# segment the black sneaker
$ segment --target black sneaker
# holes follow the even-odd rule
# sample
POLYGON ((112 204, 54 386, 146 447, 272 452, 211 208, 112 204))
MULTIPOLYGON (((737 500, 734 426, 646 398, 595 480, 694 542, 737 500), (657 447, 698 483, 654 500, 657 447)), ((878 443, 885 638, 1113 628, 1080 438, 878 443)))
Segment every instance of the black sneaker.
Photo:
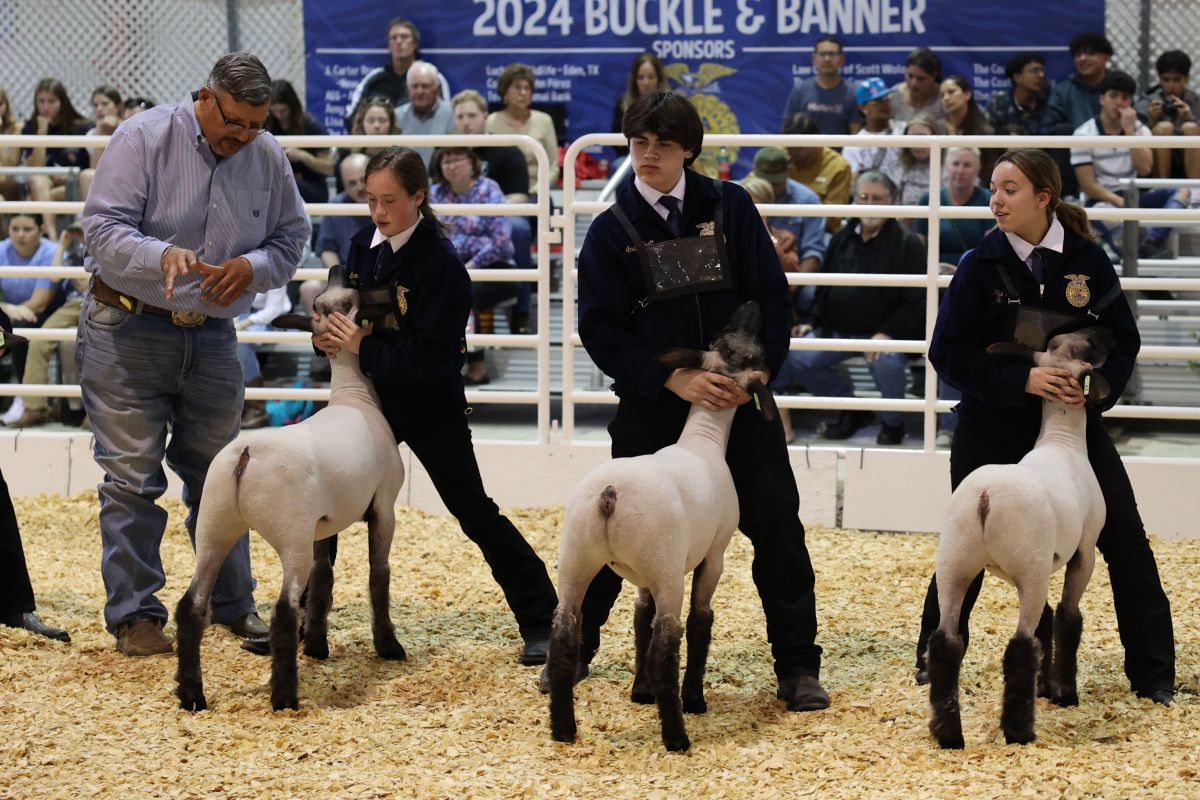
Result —
POLYGON ((834 423, 826 423, 821 433, 822 438, 830 440, 842 440, 849 439, 856 432, 871 422, 873 417, 872 412, 864 411, 842 411, 834 423))
POLYGON ((902 424, 893 426, 883 423, 876 439, 877 445, 886 446, 897 445, 901 443, 905 436, 905 429, 902 424))

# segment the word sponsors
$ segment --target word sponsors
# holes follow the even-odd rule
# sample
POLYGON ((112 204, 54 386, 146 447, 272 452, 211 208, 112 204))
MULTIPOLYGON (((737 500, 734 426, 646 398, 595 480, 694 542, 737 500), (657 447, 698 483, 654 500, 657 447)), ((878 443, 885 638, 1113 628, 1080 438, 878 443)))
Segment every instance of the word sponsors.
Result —
MULTIPOLYGON (((472 29, 474 36, 537 37, 584 35, 589 36, 687 36, 823 34, 925 34, 924 16, 928 0, 472 0, 478 10, 472 29)), ((733 42, 720 43, 732 49, 733 42)))

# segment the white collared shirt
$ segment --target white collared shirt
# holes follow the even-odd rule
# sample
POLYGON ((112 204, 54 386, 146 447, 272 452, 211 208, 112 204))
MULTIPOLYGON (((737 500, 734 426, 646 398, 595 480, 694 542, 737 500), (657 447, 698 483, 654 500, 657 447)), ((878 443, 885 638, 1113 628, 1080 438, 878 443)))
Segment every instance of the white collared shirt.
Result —
POLYGON ((659 199, 666 194, 678 199, 680 214, 682 215, 686 174, 681 174, 680 178, 671 191, 667 193, 662 192, 642 182, 640 178, 636 177, 634 183, 637 190, 662 219, 666 220, 669 214, 666 207, 658 203, 659 199))
POLYGON ((397 252, 400 249, 409 241, 417 226, 424 216, 419 211, 417 222, 410 227, 390 237, 385 237, 377 227, 371 243, 372 249, 379 245, 385 240, 389 242, 393 253, 397 252))
POLYGON ((1062 254, 1064 246, 1064 228, 1055 215, 1046 234, 1038 245, 1032 244, 1013 233, 1005 233, 1009 243, 1020 259, 1032 270, 1032 255, 1035 248, 1047 249, 1062 254))

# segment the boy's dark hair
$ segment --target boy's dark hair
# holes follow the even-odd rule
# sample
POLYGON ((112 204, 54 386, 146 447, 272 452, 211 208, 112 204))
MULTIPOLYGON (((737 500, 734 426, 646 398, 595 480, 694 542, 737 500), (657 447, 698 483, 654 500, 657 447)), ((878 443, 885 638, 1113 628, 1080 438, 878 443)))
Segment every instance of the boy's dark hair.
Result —
POLYGON ((622 133, 627 140, 646 133, 653 133, 660 139, 674 142, 692 153, 691 157, 685 160, 685 167, 690 167, 699 155, 703 144, 704 128, 699 116, 691 102, 685 96, 672 92, 653 92, 641 96, 630 105, 624 115, 622 123, 622 133))
POLYGON ((1021 72, 1031 63, 1037 63, 1045 66, 1045 58, 1041 53, 1030 51, 1019 53, 1008 60, 1005 66, 1005 75, 1011 81, 1015 80, 1015 76, 1021 72))
POLYGON ((1101 95, 1110 91, 1117 91, 1132 96, 1137 94, 1137 84, 1134 78, 1129 74, 1119 70, 1107 70, 1104 78, 1100 84, 1099 88, 1101 95))
POLYGON ((939 83, 942 79, 940 59, 933 50, 926 47, 918 47, 910 52, 906 58, 906 66, 914 66, 934 76, 939 83))
POLYGON ((822 43, 830 43, 836 45, 840 53, 844 53, 844 45, 840 38, 831 34, 826 34, 817 39, 814 43, 813 48, 815 53, 817 47, 822 43))
POLYGON ((802 112, 796 112, 787 118, 782 126, 781 133, 787 135, 816 135, 820 133, 819 128, 815 122, 810 116, 802 112))
POLYGON ((1192 64, 1190 57, 1182 50, 1170 50, 1162 53, 1156 60, 1155 65, 1156 73, 1160 75, 1170 73, 1180 74, 1184 76, 1189 76, 1192 64))
POLYGON ((1101 32, 1085 32, 1077 35, 1072 39, 1069 45, 1070 54, 1074 57, 1081 52, 1097 53, 1112 56, 1114 52, 1112 44, 1101 32))

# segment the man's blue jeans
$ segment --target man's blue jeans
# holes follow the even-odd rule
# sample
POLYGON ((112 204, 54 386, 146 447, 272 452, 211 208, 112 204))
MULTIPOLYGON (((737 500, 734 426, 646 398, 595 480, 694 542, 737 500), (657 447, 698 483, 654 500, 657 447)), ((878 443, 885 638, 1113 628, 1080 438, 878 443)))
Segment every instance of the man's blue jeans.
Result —
MULTIPOLYGON (((864 354, 854 351, 802 351, 789 351, 779 373, 772 381, 772 388, 779 391, 797 383, 816 396, 853 397, 853 384, 849 378, 834 368, 837 364, 864 354)), ((869 366, 875 384, 884 399, 903 399, 908 382, 907 355, 902 353, 881 353, 869 366)), ((882 422, 890 426, 899 426, 903 420, 899 411, 879 412, 882 422)), ((868 335, 849 335, 833 332, 830 338, 855 339, 870 339, 868 335)), ((805 338, 813 338, 811 331, 805 338)))
MULTIPOLYGON (((155 594, 166 582, 159 551, 168 513, 155 503, 168 486, 163 461, 183 480, 183 498, 189 511, 185 524, 194 545, 195 527, 207 469, 214 455, 238 433, 244 395, 243 378, 232 321, 214 318, 195 328, 176 327, 168 317, 132 314, 100 304, 90 295, 83 303, 77 338, 77 360, 84 404, 95 437, 94 456, 106 475, 100 487, 100 525, 103 545, 101 570, 107 596, 104 614, 107 628, 115 634, 121 624, 141 617, 166 621, 167 610, 155 594)), ((213 594, 213 622, 227 623, 255 610, 247 535, 242 537, 223 564, 213 594)))

